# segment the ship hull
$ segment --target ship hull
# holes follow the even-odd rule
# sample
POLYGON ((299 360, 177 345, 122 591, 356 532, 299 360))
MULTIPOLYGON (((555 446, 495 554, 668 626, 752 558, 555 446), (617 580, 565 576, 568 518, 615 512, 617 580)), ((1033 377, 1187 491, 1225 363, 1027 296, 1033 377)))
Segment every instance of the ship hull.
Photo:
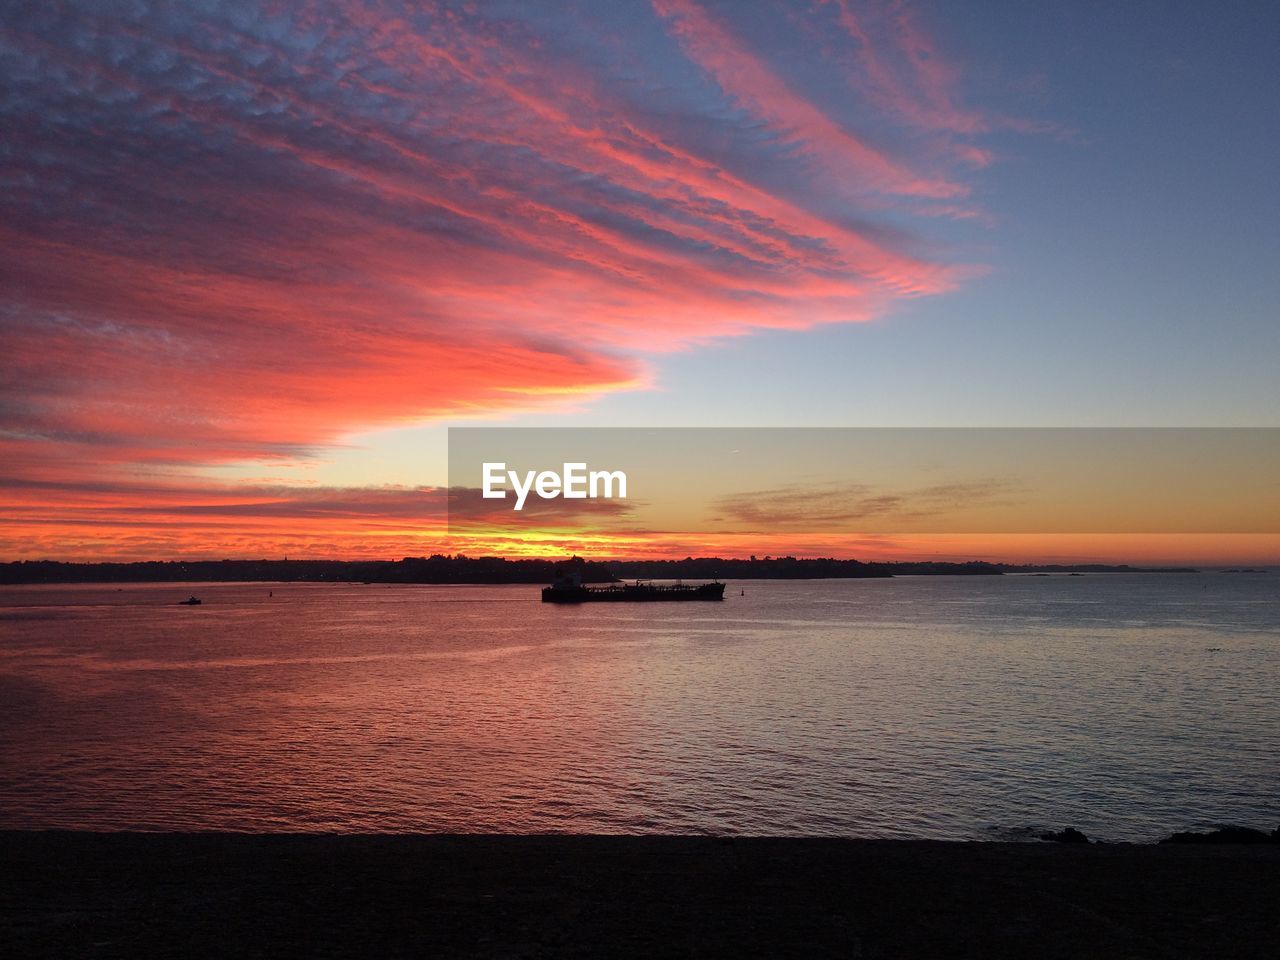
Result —
POLYGON ((542 603, 576 604, 586 602, 658 602, 681 601, 723 601, 724 584, 711 583, 696 586, 674 585, 621 585, 602 587, 547 587, 542 590, 542 603))

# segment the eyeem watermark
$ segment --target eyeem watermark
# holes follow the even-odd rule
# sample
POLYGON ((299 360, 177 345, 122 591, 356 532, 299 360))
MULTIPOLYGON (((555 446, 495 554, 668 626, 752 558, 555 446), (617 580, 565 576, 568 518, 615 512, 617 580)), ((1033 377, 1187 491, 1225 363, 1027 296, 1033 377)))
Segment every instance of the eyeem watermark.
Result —
POLYGON ((624 471, 590 471, 584 462, 563 463, 562 473, 551 470, 520 472, 516 470, 508 470, 505 462, 483 462, 482 497, 488 499, 506 499, 508 482, 515 495, 514 511, 522 511, 530 491, 543 499, 562 497, 566 499, 626 499, 627 477, 624 471))

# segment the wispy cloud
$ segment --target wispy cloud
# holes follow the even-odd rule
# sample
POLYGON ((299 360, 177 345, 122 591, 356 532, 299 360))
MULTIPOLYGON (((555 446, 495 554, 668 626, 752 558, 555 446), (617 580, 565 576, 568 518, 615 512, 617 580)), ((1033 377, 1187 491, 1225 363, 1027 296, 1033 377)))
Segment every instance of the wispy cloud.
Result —
POLYGON ((981 507, 1008 505, 1017 501, 1020 484, 996 478, 951 482, 907 489, 893 489, 855 483, 800 484, 764 490, 740 492, 717 498, 713 506, 715 514, 712 522, 733 524, 736 529, 762 532, 777 535, 792 531, 815 530, 837 531, 851 529, 851 525, 865 524, 867 530, 881 530, 894 523, 910 523, 923 519, 939 519, 981 507))
POLYGON ((805 14, 746 4, 463 5, 367 0, 270 5, 224 0, 192 6, 75 1, 8 4, 0 15, 0 186, 0 367, 0 450, 14 475, 55 483, 256 458, 295 458, 359 429, 438 417, 476 417, 646 386, 651 356, 754 330, 867 320, 898 299, 951 290, 973 268, 930 251, 930 217, 973 214, 965 173, 980 161, 986 120, 958 105, 958 79, 900 3, 861 11, 821 4, 805 14), (810 58, 812 24, 835 16, 846 34, 810 58), (868 30, 896 38, 884 50, 868 30))

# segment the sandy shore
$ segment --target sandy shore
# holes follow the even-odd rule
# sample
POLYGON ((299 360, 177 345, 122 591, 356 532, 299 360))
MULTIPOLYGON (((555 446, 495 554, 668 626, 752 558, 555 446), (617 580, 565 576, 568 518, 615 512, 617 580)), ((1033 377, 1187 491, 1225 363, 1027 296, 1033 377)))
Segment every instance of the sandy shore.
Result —
POLYGON ((258 956, 467 957, 1088 957, 1268 957, 1280 937, 1280 846, 1136 846, 784 839, 545 837, 151 835, 130 834, 0 833, 0 950, 12 957, 258 956))

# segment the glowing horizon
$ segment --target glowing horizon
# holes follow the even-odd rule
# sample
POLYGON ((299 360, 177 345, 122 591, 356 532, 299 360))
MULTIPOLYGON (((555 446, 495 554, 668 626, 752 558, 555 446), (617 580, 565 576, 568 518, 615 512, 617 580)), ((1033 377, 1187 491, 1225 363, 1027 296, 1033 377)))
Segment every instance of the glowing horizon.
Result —
MULTIPOLYGON (((281 8, 224 0, 200 8, 107 10, 81 0, 0 13, 0 75, 6 77, 0 331, 0 560, 293 556, 371 557, 452 552, 440 508, 441 464, 392 451, 378 433, 538 417, 549 423, 664 421, 756 422, 763 412, 793 423, 879 421, 911 406, 990 424, 1062 367, 1070 390, 1031 415, 1070 420, 1076 396, 1102 385, 1088 422, 1136 423, 1146 409, 1130 395, 1135 362, 1100 380, 1128 304, 1082 244, 1065 242, 1086 184, 1032 213, 1024 200, 1067 190, 1072 167, 1123 146, 1112 187, 1151 165, 1124 118, 1084 126, 1090 102, 1067 67, 1028 65, 1002 31, 1037 27, 990 16, 976 26, 922 4, 820 0, 802 7, 671 0, 609 5, 427 5, 384 0, 314 0, 281 8), (1051 271, 1109 291, 1104 309, 1080 296, 1070 323, 1041 318, 1060 298, 1042 277, 1051 271), (1026 311, 1009 329, 964 332, 989 310, 983 290, 1026 311), (1093 323, 1084 359, 1056 360, 1093 323), (920 329, 922 311, 955 309, 957 319, 920 329), (1034 263, 1009 258, 1031 236, 1034 263), (973 341, 970 358, 945 338, 973 341), (963 412, 991 384, 990 401, 963 412), (1042 165, 1054 178, 1027 186, 1042 165)), ((1265 361, 1274 332, 1248 306, 1273 302, 1265 270, 1244 286, 1201 248, 1229 249, 1200 223, 1194 251, 1154 251, 1150 279, 1134 258, 1122 280, 1162 292, 1133 324, 1154 344, 1174 343, 1204 371, 1198 382, 1166 356, 1149 361, 1170 414, 1202 388, 1206 421, 1273 417, 1276 388, 1265 361), (1177 279, 1198 270, 1227 284, 1239 315, 1213 319, 1236 333, 1212 342, 1179 313, 1177 279)), ((802 538, 731 536, 677 525, 639 536, 547 530, 520 544, 492 536, 473 539, 516 556, 546 544, 673 553, 907 550, 826 530, 802 538)), ((1256 564, 1275 547, 1228 539, 1131 544, 1134 563, 1182 551, 1256 564)), ((1248 169, 1228 192, 1257 216, 1248 169)), ((1227 202, 1209 190, 1187 198, 1188 209, 1227 202)), ((1142 208, 1153 218, 1168 205, 1162 193, 1142 208)), ((1253 221, 1238 212, 1232 230, 1246 236, 1253 221)))

